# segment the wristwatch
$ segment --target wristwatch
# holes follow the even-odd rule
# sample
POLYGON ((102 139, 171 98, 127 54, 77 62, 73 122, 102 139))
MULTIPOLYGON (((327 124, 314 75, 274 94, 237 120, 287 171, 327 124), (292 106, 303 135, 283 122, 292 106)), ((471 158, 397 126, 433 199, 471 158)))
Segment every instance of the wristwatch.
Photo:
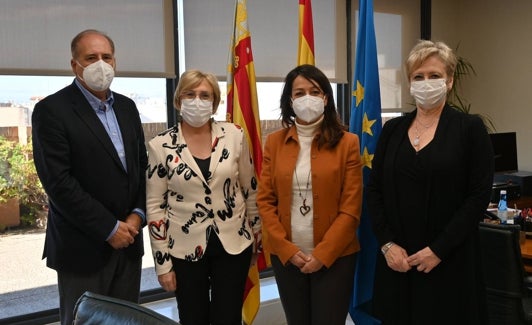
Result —
POLYGON ((387 243, 382 246, 381 249, 382 254, 384 255, 388 252, 387 251, 395 244, 391 241, 387 243))

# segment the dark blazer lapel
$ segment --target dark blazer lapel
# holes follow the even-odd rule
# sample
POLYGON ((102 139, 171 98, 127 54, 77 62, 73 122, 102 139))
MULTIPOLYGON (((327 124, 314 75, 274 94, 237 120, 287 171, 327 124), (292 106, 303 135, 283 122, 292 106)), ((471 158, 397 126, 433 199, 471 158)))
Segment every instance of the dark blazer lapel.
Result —
POLYGON ((102 123, 84 96, 74 83, 71 85, 73 92, 73 108, 76 114, 78 114, 82 120, 95 136, 96 139, 102 143, 103 147, 108 154, 112 156, 112 157, 121 169, 124 170, 122 164, 114 146, 102 123))
POLYGON ((439 121, 435 132, 434 139, 440 139, 440 141, 445 141, 447 140, 445 136, 440 137, 439 135, 442 134, 447 131, 450 126, 450 122, 452 118, 454 112, 452 107, 445 105, 440 116, 440 120, 439 121))
POLYGON ((396 156, 401 142, 403 141, 405 137, 408 137, 408 130, 415 116, 415 112, 411 112, 404 117, 397 125, 394 135, 401 135, 399 136, 391 136, 388 143, 388 149, 389 151, 385 158, 388 161, 387 166, 393 166, 395 163, 396 156))
MULTIPOLYGON (((416 114, 414 111, 407 114, 403 117, 399 117, 396 124, 390 124, 395 128, 388 132, 388 138, 384 139, 387 143, 384 157, 383 168, 383 180, 387 185, 384 191, 384 195, 386 195, 390 198, 388 208, 396 210, 398 208, 398 204, 395 199, 395 195, 389 195, 394 192, 397 187, 394 174, 394 168, 396 161, 399 147, 402 141, 403 141, 408 137, 408 130, 416 114)), ((404 233, 401 225, 398 221, 400 219, 389 220, 394 224, 395 229, 397 229, 402 233, 404 233)), ((410 142, 407 138, 406 141, 410 142)), ((419 204, 424 204, 423 202, 419 204)))

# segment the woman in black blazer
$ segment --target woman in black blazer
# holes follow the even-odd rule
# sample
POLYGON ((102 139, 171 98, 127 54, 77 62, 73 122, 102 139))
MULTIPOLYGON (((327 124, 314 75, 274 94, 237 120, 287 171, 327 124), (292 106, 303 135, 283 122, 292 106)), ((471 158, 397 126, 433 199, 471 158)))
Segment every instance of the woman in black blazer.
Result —
POLYGON ((453 85, 453 76, 457 60, 451 49, 442 42, 420 41, 412 50, 406 62, 406 69, 417 110, 384 124, 373 162, 367 198, 374 231, 383 252, 377 260, 374 288, 373 313, 386 324, 485 324, 487 317, 479 258, 478 225, 489 202, 491 192, 493 169, 493 154, 489 137, 481 119, 477 116, 462 113, 446 104, 447 94, 453 85))

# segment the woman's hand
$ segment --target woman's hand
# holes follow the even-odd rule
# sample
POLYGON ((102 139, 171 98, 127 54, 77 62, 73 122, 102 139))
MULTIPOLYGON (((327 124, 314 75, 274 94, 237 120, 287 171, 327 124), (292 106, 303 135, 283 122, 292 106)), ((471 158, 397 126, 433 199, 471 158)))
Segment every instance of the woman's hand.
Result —
POLYGON ((319 270, 323 267, 323 263, 316 258, 312 255, 309 256, 310 259, 304 266, 300 268, 300 271, 303 273, 313 273, 319 270))
POLYGON ((302 251, 298 251, 297 253, 292 256, 289 260, 290 263, 294 265, 300 269, 305 266, 306 263, 310 261, 311 257, 306 255, 302 251))
POLYGON ((425 248, 410 256, 407 259, 408 264, 413 267, 417 267, 417 270, 421 272, 428 273, 441 262, 441 259, 433 253, 433 252, 429 247, 425 247, 425 248))
POLYGON ((158 276, 158 280, 160 284, 165 291, 176 291, 177 286, 176 281, 176 276, 174 271, 173 270, 168 273, 164 274, 158 276))
POLYGON ((408 272, 411 268, 407 260, 408 256, 406 251, 400 246, 394 243, 387 251, 384 255, 388 266, 393 270, 399 272, 408 272))

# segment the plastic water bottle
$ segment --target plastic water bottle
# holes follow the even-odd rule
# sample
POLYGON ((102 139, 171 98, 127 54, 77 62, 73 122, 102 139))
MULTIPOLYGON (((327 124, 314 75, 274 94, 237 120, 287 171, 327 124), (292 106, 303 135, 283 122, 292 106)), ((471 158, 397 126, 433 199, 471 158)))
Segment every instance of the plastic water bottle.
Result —
POLYGON ((507 223, 508 217, 507 199, 507 195, 506 190, 501 190, 500 193, 500 199, 498 205, 497 215, 500 220, 501 220, 501 223, 507 223))

